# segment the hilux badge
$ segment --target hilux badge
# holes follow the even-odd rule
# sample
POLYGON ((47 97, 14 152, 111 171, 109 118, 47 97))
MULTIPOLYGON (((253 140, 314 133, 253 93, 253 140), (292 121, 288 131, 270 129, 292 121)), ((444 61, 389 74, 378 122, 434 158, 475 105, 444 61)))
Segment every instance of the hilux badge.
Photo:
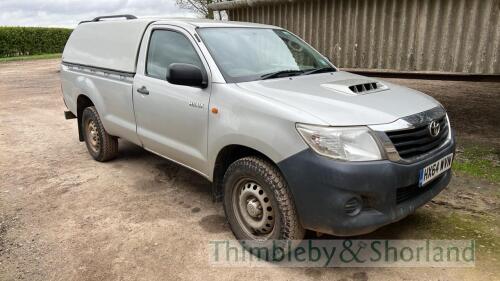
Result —
POLYGON ((205 104, 194 101, 190 101, 189 104, 189 106, 196 108, 202 109, 205 106, 203 105, 205 104))
POLYGON ((439 134, 440 130, 440 126, 439 122, 438 122, 434 120, 429 125, 429 130, 430 134, 432 137, 436 137, 439 134))

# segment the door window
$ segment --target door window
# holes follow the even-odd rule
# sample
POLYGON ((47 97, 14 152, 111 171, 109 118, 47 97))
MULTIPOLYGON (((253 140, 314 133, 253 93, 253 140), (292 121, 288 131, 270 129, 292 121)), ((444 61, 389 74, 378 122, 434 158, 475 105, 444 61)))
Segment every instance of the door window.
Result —
POLYGON ((151 36, 148 51, 146 67, 146 75, 155 78, 166 80, 168 73, 168 67, 173 63, 180 63, 191 64, 197 66, 201 69, 203 69, 202 63, 191 42, 182 34, 178 32, 167 30, 154 30, 151 36))

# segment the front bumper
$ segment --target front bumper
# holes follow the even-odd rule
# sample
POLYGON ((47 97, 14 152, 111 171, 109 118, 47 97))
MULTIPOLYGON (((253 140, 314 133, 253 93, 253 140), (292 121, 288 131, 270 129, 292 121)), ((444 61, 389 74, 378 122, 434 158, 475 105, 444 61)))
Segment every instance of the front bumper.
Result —
POLYGON ((368 162, 340 162, 319 155, 310 149, 305 150, 278 163, 279 167, 283 173, 293 194, 296 206, 302 225, 307 229, 339 236, 346 236, 359 235, 371 232, 382 226, 395 222, 414 212, 416 208, 422 206, 438 194, 447 186, 451 179, 451 169, 447 171, 423 187, 418 187, 419 170, 424 167, 455 151, 455 141, 453 137, 449 143, 431 156, 418 162, 409 164, 398 163, 387 160, 368 162), (354 197, 362 198, 363 208, 359 214, 350 217, 344 210, 345 202, 354 197))

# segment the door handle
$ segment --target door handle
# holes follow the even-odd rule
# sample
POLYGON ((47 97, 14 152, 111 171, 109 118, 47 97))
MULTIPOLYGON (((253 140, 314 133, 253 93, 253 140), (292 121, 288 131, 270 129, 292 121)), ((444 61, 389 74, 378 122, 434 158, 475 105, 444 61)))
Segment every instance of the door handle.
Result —
POLYGON ((139 88, 138 87, 137 92, 143 95, 149 95, 149 90, 146 90, 148 89, 144 86, 143 86, 139 88))

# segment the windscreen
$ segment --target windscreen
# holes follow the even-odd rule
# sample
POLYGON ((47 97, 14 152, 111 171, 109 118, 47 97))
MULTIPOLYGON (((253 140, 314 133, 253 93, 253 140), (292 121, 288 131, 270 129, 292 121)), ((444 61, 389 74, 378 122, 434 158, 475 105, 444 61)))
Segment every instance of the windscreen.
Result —
POLYGON ((276 29, 254 28, 234 28, 202 28, 197 31, 201 37, 222 73, 227 82, 231 83, 259 80, 268 75, 276 72, 285 71, 307 71, 313 69, 318 69, 332 66, 328 60, 288 31, 276 29))

